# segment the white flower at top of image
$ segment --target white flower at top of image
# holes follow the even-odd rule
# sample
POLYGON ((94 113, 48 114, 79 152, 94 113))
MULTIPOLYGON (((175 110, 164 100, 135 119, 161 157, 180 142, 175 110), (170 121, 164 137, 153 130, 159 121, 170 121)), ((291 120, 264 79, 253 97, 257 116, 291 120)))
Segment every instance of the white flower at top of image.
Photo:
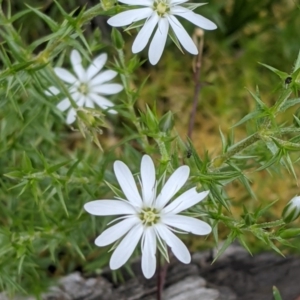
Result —
MULTIPOLYGON (((84 69, 82 65, 82 60, 81 56, 77 50, 72 50, 70 57, 71 62, 75 75, 63 68, 55 67, 54 70, 56 74, 67 86, 70 95, 78 107, 83 107, 94 108, 95 104, 103 109, 107 109, 114 106, 112 102, 106 98, 106 95, 111 95, 119 93, 123 88, 122 84, 114 83, 107 83, 111 80, 116 77, 118 73, 112 70, 105 70, 101 72, 107 60, 107 54, 104 53, 95 58, 87 69, 84 69)), ((57 108, 62 111, 65 111, 69 109, 66 121, 67 125, 73 123, 76 119, 76 109, 72 106, 68 96, 57 104, 57 108)), ((46 95, 56 95, 60 93, 59 89, 52 85, 46 92, 46 95)), ((109 109, 108 112, 112 113, 116 113, 114 109, 109 109)))
POLYGON ((208 30, 213 30, 217 28, 215 24, 202 16, 195 13, 190 9, 183 6, 188 0, 144 0, 140 1, 132 0, 119 0, 119 2, 130 5, 144 6, 144 8, 138 8, 119 13, 108 20, 108 24, 114 27, 123 27, 142 20, 145 19, 145 23, 139 32, 132 46, 132 52, 137 53, 143 50, 148 43, 153 31, 157 28, 151 41, 148 54, 150 63, 154 65, 158 62, 161 57, 169 31, 169 27, 171 27, 174 33, 185 50, 197 56, 198 50, 192 39, 178 20, 177 16, 186 19, 200 28, 208 30))
POLYGON ((85 210, 92 215, 100 216, 121 215, 117 219, 119 222, 106 229, 101 235, 96 238, 95 243, 98 246, 105 246, 117 242, 115 249, 110 260, 110 268, 114 270, 119 268, 127 262, 141 239, 141 246, 142 260, 141 264, 143 273, 146 278, 150 278, 154 275, 156 268, 156 256, 157 246, 166 257, 168 245, 175 256, 183 263, 190 263, 191 259, 190 253, 185 245, 174 233, 190 232, 197 235, 208 235, 211 231, 211 226, 204 222, 193 217, 186 216, 179 214, 183 211, 193 206, 201 201, 208 195, 209 191, 206 191, 198 193, 193 187, 174 199, 175 194, 183 187, 189 176, 189 166, 181 166, 173 173, 157 195, 157 184, 154 164, 152 160, 148 155, 144 155, 141 162, 140 175, 139 181, 141 186, 141 194, 139 193, 133 176, 127 165, 120 161, 114 162, 114 172, 126 199, 118 198, 114 200, 97 200, 89 202, 84 205, 85 210))

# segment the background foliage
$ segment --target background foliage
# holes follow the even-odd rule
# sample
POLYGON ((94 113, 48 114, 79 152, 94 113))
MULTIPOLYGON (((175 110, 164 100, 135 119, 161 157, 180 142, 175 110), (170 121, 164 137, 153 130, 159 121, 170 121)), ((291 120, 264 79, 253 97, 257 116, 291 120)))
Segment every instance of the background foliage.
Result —
MULTIPOLYGON (((116 9, 104 11, 98 1, 29 1, 1 1, 0 24, 0 289, 11 292, 20 291, 38 294, 58 276, 77 270, 95 274, 107 265, 109 257, 106 248, 96 248, 93 243, 95 236, 101 232, 108 220, 88 216, 81 208, 87 201, 114 196, 106 182, 117 185, 112 169, 112 163, 117 157, 126 162, 133 171, 138 172, 140 159, 144 151, 155 156, 163 171, 168 163, 158 155, 156 143, 163 144, 169 151, 170 169, 182 164, 189 164, 194 175, 190 183, 214 190, 207 206, 209 220, 215 227, 214 236, 207 240, 184 237, 191 250, 213 246, 215 241, 228 238, 228 244, 236 237, 253 251, 268 247, 285 252, 280 236, 281 222, 253 228, 253 224, 276 220, 288 200, 298 192, 298 148, 289 149, 274 140, 255 143, 243 152, 243 158, 234 158, 229 165, 211 165, 214 158, 223 153, 227 153, 231 146, 260 129, 272 119, 271 130, 275 131, 284 126, 292 129, 285 138, 281 131, 277 138, 295 143, 299 142, 297 130, 299 125, 293 115, 298 113, 296 104, 272 118, 253 116, 246 122, 232 129, 233 125, 253 111, 264 111, 264 107, 257 99, 261 99, 268 108, 274 105, 286 87, 291 94, 291 99, 298 99, 298 89, 285 86, 284 78, 280 78, 258 62, 270 65, 288 74, 292 72, 299 50, 299 34, 300 22, 298 4, 291 0, 237 1, 210 1, 209 5, 199 8, 198 12, 215 21, 220 28, 213 32, 206 32, 201 77, 202 87, 199 106, 191 145, 186 137, 194 89, 192 68, 193 60, 189 54, 183 55, 170 41, 159 64, 154 68, 146 61, 147 51, 141 53, 141 68, 129 50, 136 33, 124 34, 127 69, 118 67, 118 52, 112 44, 106 14, 112 15, 116 9), (130 122, 128 89, 115 98, 119 112, 118 118, 106 117, 108 127, 99 137, 104 153, 88 138, 84 139, 76 124, 73 129, 65 125, 65 116, 56 108, 59 98, 50 98, 43 92, 51 85, 61 85, 53 71, 54 66, 70 67, 69 54, 74 47, 84 55, 87 65, 91 58, 102 51, 109 53, 111 67, 126 75, 130 90, 138 89, 149 75, 147 83, 140 90, 139 95, 130 95, 136 103, 135 115, 140 117, 141 131, 137 133, 134 123, 130 122), (174 113, 175 127, 172 136, 177 132, 181 136, 171 143, 148 119, 159 119, 170 110, 174 113), (286 150, 278 158, 267 149, 273 145, 286 150), (269 210, 261 210, 275 200, 280 200, 269 210), (275 236, 270 236, 269 227, 275 227, 275 236), (146 145, 140 133, 149 136, 146 145), (255 87, 259 85, 259 97, 255 87)), ((185 26, 192 35, 194 26, 186 21, 185 26)))

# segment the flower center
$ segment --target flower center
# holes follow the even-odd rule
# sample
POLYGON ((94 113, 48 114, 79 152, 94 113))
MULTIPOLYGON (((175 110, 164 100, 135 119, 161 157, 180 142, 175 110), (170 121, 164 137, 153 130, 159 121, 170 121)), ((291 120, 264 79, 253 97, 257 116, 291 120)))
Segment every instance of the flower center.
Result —
POLYGON ((170 9, 169 5, 169 1, 167 0, 156 0, 154 3, 154 9, 160 17, 162 17, 167 13, 168 13, 170 9))
POLYGON ((155 208, 146 208, 142 210, 139 216, 143 224, 147 226, 152 226, 158 223, 160 216, 158 212, 155 208))
POLYGON ((88 86, 86 83, 81 83, 78 88, 78 90, 77 88, 78 92, 84 95, 87 95, 89 91, 88 86))

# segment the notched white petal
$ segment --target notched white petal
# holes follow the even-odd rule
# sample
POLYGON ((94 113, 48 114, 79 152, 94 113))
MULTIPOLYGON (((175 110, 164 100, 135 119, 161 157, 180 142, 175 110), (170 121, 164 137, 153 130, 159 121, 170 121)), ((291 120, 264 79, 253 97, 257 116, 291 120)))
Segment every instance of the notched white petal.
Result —
POLYGON ((171 8, 171 12, 172 14, 177 15, 188 20, 190 22, 201 28, 205 29, 206 30, 213 30, 217 28, 216 24, 204 17, 200 15, 195 13, 189 9, 188 9, 184 7, 179 6, 171 8))
POLYGON ((153 0, 143 0, 139 2, 141 3, 137 3, 137 1, 135 0, 120 0, 118 1, 124 4, 133 5, 149 6, 152 6, 153 4, 153 0))
POLYGON ((142 193, 144 202, 147 207, 147 205, 151 205, 154 199, 156 190, 155 189, 156 180, 155 171, 155 167, 153 162, 150 156, 146 155, 144 155, 141 162, 141 169, 140 167, 142 186, 142 193))
POLYGON ((68 112, 66 122, 68 125, 73 123, 76 119, 77 113, 76 115, 76 110, 73 108, 71 108, 68 112))
POLYGON ((64 111, 68 109, 71 105, 70 100, 67 98, 64 99, 58 103, 56 107, 61 111, 64 111))
POLYGON ((108 57, 106 53, 102 53, 93 60, 91 64, 88 68, 86 74, 87 72, 87 80, 89 80, 91 79, 102 69, 106 62, 108 57))
POLYGON ((174 15, 168 15, 168 19, 171 26, 174 32, 182 46, 190 53, 196 55, 198 54, 198 50, 195 44, 192 39, 174 15))
POLYGON ((149 49, 149 60, 152 65, 158 64, 157 63, 161 57, 163 50, 165 46, 169 29, 169 23, 167 19, 168 18, 161 18, 158 23, 158 27, 152 40, 149 49))
POLYGON ((152 278, 154 274, 156 269, 156 235, 153 229, 154 228, 149 227, 145 229, 145 230, 143 238, 142 251, 142 270, 144 275, 147 279, 152 278))
POLYGON ((163 213, 167 213, 171 212, 172 214, 176 214, 189 208, 195 205, 206 198, 206 197, 209 193, 209 191, 205 191, 198 193, 195 188, 193 188, 185 192, 174 200, 174 201, 164 208, 163 213))
POLYGON ((82 65, 82 59, 80 53, 76 50, 72 50, 71 55, 71 61, 73 68, 73 69, 80 81, 83 81, 87 78, 85 78, 85 73, 86 73, 82 65))
POLYGON ((146 47, 147 43, 148 43, 153 31, 159 20, 159 17, 156 12, 153 12, 150 18, 148 19, 147 20, 139 32, 132 46, 132 51, 133 53, 137 53, 141 51, 146 47))
POLYGON ((132 254, 138 243, 140 239, 143 232, 143 226, 139 224, 132 228, 122 240, 114 251, 110 260, 110 269, 115 270, 119 268, 126 263, 132 254))
POLYGON ((107 82, 111 80, 117 76, 119 74, 115 71, 111 70, 107 70, 102 72, 90 80, 90 86, 92 87, 96 86, 105 82, 107 82))
POLYGON ((64 81, 68 83, 74 84, 77 80, 77 78, 75 76, 65 69, 59 67, 55 67, 54 70, 54 71, 59 78, 64 81))
POLYGON ((135 9, 123 12, 120 13, 108 19, 107 23, 111 26, 115 27, 119 27, 126 26, 134 22, 136 22, 149 17, 153 11, 152 8, 141 8, 139 9, 135 9))
POLYGON ((45 92, 45 95, 49 96, 53 96, 54 94, 54 96, 59 94, 61 92, 54 86, 49 87, 45 92))
POLYGON ((159 208, 163 208, 172 197, 180 190, 187 180, 188 179, 190 170, 188 166, 181 166, 173 173, 164 186, 156 201, 156 207, 159 208))
POLYGON ((166 242, 171 249, 173 253, 177 258, 177 259, 186 264, 190 263, 191 259, 191 258, 190 254, 187 248, 181 240, 174 234, 164 225, 160 224, 156 226, 157 230, 162 239, 166 242))
POLYGON ((212 229, 210 225, 205 222, 192 217, 185 216, 179 215, 167 215, 162 217, 162 221, 163 223, 176 228, 198 235, 206 235, 211 233, 212 229))
POLYGON ((123 90, 123 86, 121 84, 113 83, 106 83, 101 85, 95 86, 91 88, 91 92, 96 93, 102 94, 105 95, 111 95, 116 94, 123 90))
POLYGON ((140 207, 142 204, 142 200, 137 189, 135 181, 131 172, 127 165, 125 164, 121 161, 116 161, 114 164, 114 171, 121 188, 125 195, 128 201, 134 205, 140 207))
POLYGON ((136 212, 134 208, 128 203, 124 201, 118 200, 97 200, 86 203, 83 208, 89 213, 93 215, 102 216, 114 215, 118 215, 135 214, 136 212))
POLYGON ((101 235, 96 238, 95 243, 98 247, 106 246, 113 243, 119 239, 123 236, 135 225, 140 221, 137 217, 130 217, 110 227, 104 231, 103 231, 101 235))

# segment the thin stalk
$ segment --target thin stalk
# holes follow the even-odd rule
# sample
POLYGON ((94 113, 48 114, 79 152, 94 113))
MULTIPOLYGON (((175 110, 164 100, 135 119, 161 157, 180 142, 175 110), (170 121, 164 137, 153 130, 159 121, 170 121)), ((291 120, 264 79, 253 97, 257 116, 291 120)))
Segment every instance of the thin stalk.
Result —
POLYGON ((129 77, 127 73, 127 67, 126 66, 124 53, 122 49, 118 49, 117 52, 118 52, 119 62, 123 70, 125 70, 126 72, 125 74, 120 74, 121 79, 127 96, 128 101, 126 106, 130 115, 130 118, 135 127, 142 138, 143 143, 145 149, 149 144, 147 138, 143 133, 142 135, 142 128, 138 118, 134 109, 133 103, 134 101, 131 93, 130 92, 130 84, 129 77))
POLYGON ((158 250, 157 259, 157 276, 156 274, 157 278, 157 300, 161 300, 162 293, 161 282, 161 255, 159 251, 158 250))
POLYGON ((162 256, 160 252, 158 250, 157 261, 157 300, 161 300, 166 277, 169 264, 162 259, 162 256), (163 260, 165 262, 162 264, 163 260))
POLYGON ((261 139, 261 135, 257 132, 256 133, 239 142, 230 148, 225 154, 218 156, 214 159, 213 160, 211 165, 213 169, 217 169, 221 167, 223 164, 233 156, 241 152, 248 147, 252 145, 261 139))
POLYGON ((204 31, 198 28, 194 36, 194 40, 196 40, 199 38, 198 46, 198 53, 194 66, 194 82, 195 86, 194 91, 193 102, 192 109, 190 114, 190 118, 187 136, 191 139, 192 135, 192 132, 194 128, 198 102, 199 96, 201 90, 200 75, 201 73, 202 59, 204 40, 204 31))

